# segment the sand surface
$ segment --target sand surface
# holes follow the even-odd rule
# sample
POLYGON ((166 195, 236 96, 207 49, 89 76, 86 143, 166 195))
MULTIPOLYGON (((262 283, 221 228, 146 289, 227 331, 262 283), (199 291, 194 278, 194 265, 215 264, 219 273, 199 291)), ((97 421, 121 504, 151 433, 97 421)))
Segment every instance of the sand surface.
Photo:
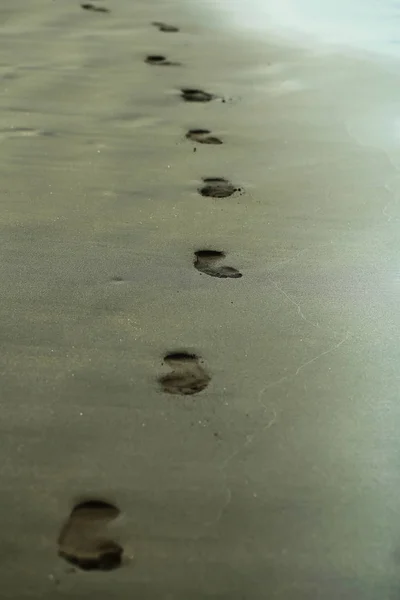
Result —
POLYGON ((3 598, 23 599, 260 600, 393 600, 399 595, 399 395, 400 191, 397 117, 400 76, 394 64, 280 45, 227 26, 221 14, 194 2, 106 0, 94 4, 110 8, 110 14, 85 11, 73 0, 2 0, 0 37, 1 293, 0 315, 2 536, 0 569, 3 598), (118 506, 121 516, 110 526, 127 552, 123 568, 107 573, 73 572, 57 554, 57 537, 73 505, 83 497, 102 497, 118 506), (163 355, 176 350, 198 354, 212 381, 199 395, 177 396, 161 392, 157 378, 170 372, 163 355), (244 275, 236 279, 210 277, 193 268, 194 252, 205 248, 226 252, 225 263, 244 275), (224 177, 243 190, 228 198, 208 198, 197 193, 203 177, 224 177), (210 103, 186 103, 179 96, 180 87, 200 88, 220 97, 210 103), (184 137, 189 128, 207 128, 224 142, 219 145, 196 144, 184 137), (144 64, 146 54, 162 54, 182 65, 169 67, 144 64), (179 26, 179 33, 163 33, 150 24, 157 20, 179 26))

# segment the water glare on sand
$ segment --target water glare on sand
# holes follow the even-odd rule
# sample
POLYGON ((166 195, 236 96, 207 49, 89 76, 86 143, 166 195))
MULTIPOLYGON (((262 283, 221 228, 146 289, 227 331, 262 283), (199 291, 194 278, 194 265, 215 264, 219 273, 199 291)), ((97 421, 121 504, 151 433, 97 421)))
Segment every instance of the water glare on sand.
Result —
POLYGON ((304 42, 326 45, 351 47, 400 57, 400 3, 390 0, 232 0, 219 5, 229 19, 237 25, 259 31, 273 32, 283 35, 291 35, 304 42))

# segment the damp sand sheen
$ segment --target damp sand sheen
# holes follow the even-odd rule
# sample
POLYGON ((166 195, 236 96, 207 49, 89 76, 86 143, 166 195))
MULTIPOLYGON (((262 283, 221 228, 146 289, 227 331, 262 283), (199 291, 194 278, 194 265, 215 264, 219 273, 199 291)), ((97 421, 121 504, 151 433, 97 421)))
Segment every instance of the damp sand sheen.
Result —
POLYGON ((0 566, 4 598, 95 598, 203 599, 368 600, 397 598, 399 590, 398 559, 399 486, 397 470, 399 420, 398 383, 399 280, 398 71, 395 59, 308 45, 236 25, 224 12, 197 2, 104 0, 81 2, 2 0, 0 147, 2 169, 1 362, 3 558, 0 566))

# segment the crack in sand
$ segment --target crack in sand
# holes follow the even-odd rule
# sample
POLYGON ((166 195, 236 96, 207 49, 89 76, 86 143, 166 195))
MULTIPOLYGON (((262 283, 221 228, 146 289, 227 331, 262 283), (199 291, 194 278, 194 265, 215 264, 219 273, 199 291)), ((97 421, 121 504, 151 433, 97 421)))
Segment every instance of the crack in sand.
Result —
POLYGON ((208 527, 216 525, 221 519, 224 513, 231 502, 232 498, 232 494, 231 490, 227 485, 225 490, 226 494, 226 498, 218 512, 216 517, 212 520, 205 523, 205 527, 208 527))
MULTIPOLYGON (((293 380, 302 370, 322 357, 335 351, 343 345, 349 339, 350 333, 348 330, 345 336, 336 343, 317 355, 302 364, 291 374, 287 375, 267 384, 259 393, 257 400, 263 408, 264 416, 269 407, 262 401, 262 397, 268 389, 281 384, 286 381, 293 380)), ((278 422, 278 412, 272 407, 272 418, 263 426, 255 430, 252 434, 247 434, 244 443, 226 458, 219 467, 223 474, 223 476, 226 480, 226 473, 224 473, 231 462, 240 454, 253 443, 254 440, 278 422)), ((225 489, 229 490, 229 498, 219 511, 217 519, 208 524, 215 523, 219 521, 232 499, 232 490, 228 487, 225 489)))
MULTIPOLYGON (((263 416, 264 418, 268 410, 272 411, 272 417, 261 427, 257 428, 251 433, 246 435, 243 443, 235 450, 220 464, 219 469, 225 482, 225 498, 215 518, 204 525, 207 527, 217 524, 221 519, 232 500, 233 494, 231 489, 227 484, 227 469, 230 463, 245 450, 250 447, 256 438, 260 436, 278 422, 278 414, 275 408, 269 407, 263 400, 263 396, 267 390, 273 387, 278 386, 285 382, 290 381, 297 377, 301 371, 318 360, 322 357, 335 351, 346 342, 350 335, 348 330, 343 338, 315 356, 299 365, 297 369, 290 374, 283 376, 276 380, 269 383, 261 389, 258 395, 257 400, 263 410, 263 416)), ((295 307, 300 318, 314 328, 321 329, 319 322, 314 322, 307 318, 302 309, 301 305, 297 302, 286 292, 280 287, 276 281, 271 280, 271 284, 295 307)), ((285 262, 291 262, 310 249, 304 249, 295 256, 285 262)), ((337 338, 337 331, 331 330, 332 334, 337 338)), ((281 265, 276 265, 276 269, 281 265)))
POLYGON ((294 375, 294 377, 296 377, 302 369, 311 364, 323 356, 328 354, 334 351, 340 347, 348 338, 350 334, 347 330, 345 337, 341 339, 338 343, 332 346, 326 350, 319 354, 313 358, 307 361, 299 367, 296 371, 294 375))
POLYGON ((217 514, 216 518, 205 523, 206 527, 217 524, 221 519, 226 510, 230 504, 233 496, 231 488, 226 484, 227 476, 225 472, 230 462, 247 447, 250 446, 256 436, 273 426, 277 420, 277 414, 275 410, 273 410, 273 416, 271 420, 259 430, 256 430, 251 434, 246 435, 245 442, 223 461, 219 468, 222 472, 225 483, 225 499, 217 514))
POLYGON ((295 261, 296 260, 303 254, 310 251, 312 249, 307 247, 303 249, 298 252, 293 256, 289 258, 284 259, 280 261, 274 265, 272 267, 268 272, 273 273, 282 266, 290 263, 295 261))
MULTIPOLYGON (((277 413, 274 408, 272 410, 273 416, 265 425, 260 428, 257 428, 252 434, 247 434, 244 443, 238 448, 229 456, 223 461, 219 468, 222 470, 226 470, 230 462, 240 453, 246 448, 250 446, 256 436, 264 431, 269 429, 276 423, 277 419, 277 413)), ((264 407, 265 411, 269 409, 262 403, 261 403, 264 407)))
POLYGON ((319 323, 315 323, 306 318, 301 308, 301 305, 298 303, 290 296, 273 280, 271 280, 272 285, 279 291, 280 291, 287 300, 297 308, 297 311, 302 320, 303 320, 307 323, 316 328, 320 328, 320 324, 319 323))
POLYGON ((338 342, 317 355, 301 364, 293 373, 280 378, 273 382, 271 382, 260 391, 258 398, 259 403, 266 409, 267 409, 266 405, 261 399, 263 395, 268 389, 272 387, 280 384, 285 381, 289 381, 293 379, 306 367, 315 362, 322 357, 333 352, 339 348, 343 344, 347 341, 350 336, 350 332, 348 330, 344 337, 338 342))

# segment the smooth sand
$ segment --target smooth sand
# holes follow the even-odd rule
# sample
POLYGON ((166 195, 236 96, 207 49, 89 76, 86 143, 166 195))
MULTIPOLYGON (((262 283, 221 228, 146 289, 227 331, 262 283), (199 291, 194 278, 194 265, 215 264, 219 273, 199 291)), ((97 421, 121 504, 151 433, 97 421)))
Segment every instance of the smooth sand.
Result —
POLYGON ((391 118, 396 112, 400 76, 394 69, 362 59, 276 46, 229 29, 218 16, 182 2, 109 0, 110 15, 86 12, 71 0, 2 0, 0 128, 1 198, 1 415, 2 598, 189 600, 212 598, 235 600, 384 600, 398 597, 399 447, 399 152, 391 118), (115 529, 132 560, 115 573, 72 573, 57 555, 57 536, 75 501, 88 496, 105 498, 119 506, 122 516, 115 529), (165 353, 180 350, 200 354, 213 380, 198 396, 180 397, 161 393, 156 379, 169 371, 161 362, 165 353), (220 279, 201 274, 193 267, 194 251, 208 248, 226 252, 226 264, 241 270, 241 279, 220 279), (245 194, 215 200, 196 193, 202 177, 225 177, 244 189, 245 194), (180 86, 198 87, 225 97, 227 102, 183 103, 177 94, 180 86), (210 129, 224 145, 194 145, 184 134, 193 127, 210 129), (160 53, 184 64, 181 68, 148 66, 144 56, 160 53), (181 27, 178 34, 163 34, 149 24, 157 19, 181 27))

